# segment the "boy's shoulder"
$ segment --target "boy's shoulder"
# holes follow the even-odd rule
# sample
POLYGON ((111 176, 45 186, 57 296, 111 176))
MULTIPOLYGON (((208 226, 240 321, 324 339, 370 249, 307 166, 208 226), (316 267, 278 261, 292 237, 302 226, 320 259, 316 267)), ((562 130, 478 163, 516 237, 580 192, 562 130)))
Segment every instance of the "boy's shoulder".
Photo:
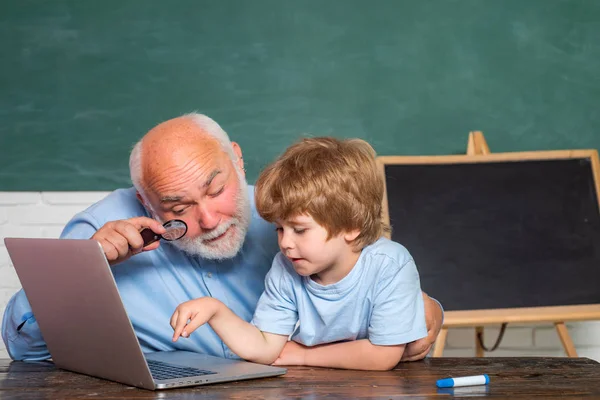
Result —
POLYGON ((398 243, 382 237, 374 243, 364 248, 361 256, 363 275, 368 277, 367 281, 376 282, 385 286, 392 280, 399 282, 413 282, 419 280, 417 267, 409 251, 402 245, 398 243))
POLYGON ((269 274, 272 279, 282 279, 288 283, 298 283, 300 277, 295 271, 292 264, 286 256, 280 251, 275 255, 269 274))
POLYGON ((412 256, 406 248, 401 244, 388 239, 384 237, 380 237, 377 241, 363 249, 364 256, 367 261, 375 262, 379 265, 388 264, 396 265, 400 267, 413 260, 412 256))

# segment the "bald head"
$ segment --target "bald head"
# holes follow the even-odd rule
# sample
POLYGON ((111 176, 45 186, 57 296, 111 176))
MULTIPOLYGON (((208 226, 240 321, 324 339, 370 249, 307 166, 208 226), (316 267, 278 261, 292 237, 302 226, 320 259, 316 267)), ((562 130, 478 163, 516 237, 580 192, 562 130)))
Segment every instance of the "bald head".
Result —
POLYGON ((163 157, 172 152, 177 152, 188 146, 193 145, 199 140, 203 141, 207 139, 216 140, 191 118, 187 116, 182 116, 164 122, 151 129, 142 139, 142 150, 145 156, 149 157, 156 156, 163 157))
POLYGON ((166 121, 153 128, 134 146, 130 158, 130 169, 131 179, 138 192, 143 193, 163 171, 185 168, 186 163, 195 158, 204 157, 208 154, 225 153, 234 163, 237 158, 232 145, 227 135, 215 121, 208 117, 200 114, 192 113, 166 121))

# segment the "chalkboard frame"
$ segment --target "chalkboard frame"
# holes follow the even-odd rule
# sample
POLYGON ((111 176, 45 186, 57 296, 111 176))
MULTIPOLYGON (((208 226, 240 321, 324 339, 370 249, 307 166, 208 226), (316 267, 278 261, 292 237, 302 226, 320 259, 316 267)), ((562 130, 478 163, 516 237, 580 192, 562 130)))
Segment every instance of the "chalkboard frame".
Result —
MULTIPOLYGON (((554 323, 567 355, 573 357, 577 356, 575 349, 564 323, 574 321, 600 320, 600 304, 585 304, 587 305, 540 307, 505 308, 478 310, 445 311, 443 327, 437 340, 433 356, 441 356, 443 351, 448 328, 463 327, 477 327, 477 332, 481 332, 484 325, 515 323, 554 323)), ((578 159, 583 158, 590 159, 599 212, 600 212, 600 164, 598 151, 593 149, 583 150, 568 150, 490 153, 481 132, 472 132, 469 137, 467 155, 425 156, 380 156, 376 158, 381 173, 385 178, 385 167, 392 165, 409 165, 424 164, 437 165, 465 163, 513 162, 532 160, 548 161, 553 160, 578 159)), ((390 224, 388 197, 384 178, 383 218, 386 223, 390 224)), ((482 343, 476 342, 478 350, 482 343)), ((387 233, 386 237, 391 238, 391 233, 387 233)))

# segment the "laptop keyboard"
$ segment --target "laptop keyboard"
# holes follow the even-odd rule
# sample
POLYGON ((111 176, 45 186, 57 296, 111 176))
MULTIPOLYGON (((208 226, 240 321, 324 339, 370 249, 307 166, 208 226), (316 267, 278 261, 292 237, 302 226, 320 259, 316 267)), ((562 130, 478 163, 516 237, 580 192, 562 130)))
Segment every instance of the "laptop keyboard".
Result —
POLYGON ((196 376, 215 374, 216 372, 198 369, 196 368, 179 366, 155 360, 147 360, 148 365, 152 376, 155 380, 161 380, 182 378, 196 376))

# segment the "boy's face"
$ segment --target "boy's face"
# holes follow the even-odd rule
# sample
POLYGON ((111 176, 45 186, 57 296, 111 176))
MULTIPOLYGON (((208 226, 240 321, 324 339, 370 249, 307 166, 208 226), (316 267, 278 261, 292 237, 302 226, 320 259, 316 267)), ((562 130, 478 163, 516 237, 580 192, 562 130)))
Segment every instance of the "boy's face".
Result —
POLYGON ((325 285, 334 283, 342 279, 352 268, 358 259, 360 252, 355 252, 350 242, 357 237, 359 232, 342 233, 327 240, 328 233, 326 229, 320 225, 309 215, 300 215, 285 221, 277 221, 278 243, 282 252, 291 262, 296 272, 302 276, 309 276, 318 283, 325 285))

